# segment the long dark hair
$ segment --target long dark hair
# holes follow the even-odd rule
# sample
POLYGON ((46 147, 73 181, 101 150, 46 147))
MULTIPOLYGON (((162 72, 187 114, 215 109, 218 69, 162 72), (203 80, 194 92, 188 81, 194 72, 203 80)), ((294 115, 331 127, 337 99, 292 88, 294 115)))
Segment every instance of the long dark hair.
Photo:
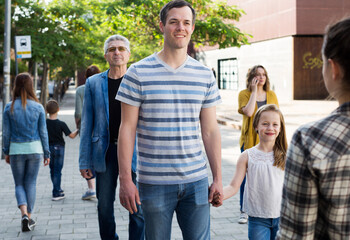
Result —
POLYGON ((341 67, 344 74, 343 79, 344 84, 350 88, 350 67, 349 69, 350 63, 350 17, 348 17, 334 24, 327 27, 322 48, 322 52, 327 59, 331 59, 337 62, 341 67))
POLYGON ((258 109, 254 117, 253 121, 253 125, 254 129, 257 127, 262 113, 264 112, 268 112, 269 111, 278 113, 280 117, 280 132, 275 141, 274 148, 273 146, 274 157, 274 161, 273 166, 275 166, 282 169, 283 171, 285 168, 285 164, 287 148, 288 146, 286 136, 285 127, 285 123, 284 118, 281 112, 277 106, 278 105, 272 104, 266 104, 268 105, 264 105, 258 109))
POLYGON ((16 76, 14 83, 13 94, 13 100, 11 106, 11 112, 13 112, 14 104, 15 100, 20 97, 23 109, 26 109, 27 99, 33 100, 37 102, 39 102, 34 92, 33 85, 32 76, 28 73, 21 73, 16 76))

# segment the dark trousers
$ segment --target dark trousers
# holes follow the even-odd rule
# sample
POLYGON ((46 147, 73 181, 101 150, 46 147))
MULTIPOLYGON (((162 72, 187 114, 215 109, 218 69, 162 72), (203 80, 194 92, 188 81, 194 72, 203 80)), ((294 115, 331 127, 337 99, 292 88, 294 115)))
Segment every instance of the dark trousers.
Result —
POLYGON ((51 180, 53 184, 53 192, 52 190, 53 197, 57 197, 62 190, 61 187, 61 174, 63 166, 64 160, 64 158, 65 146, 59 145, 51 145, 49 146, 50 152, 50 164, 49 162, 51 180))
MULTIPOLYGON (((106 161, 106 172, 96 172, 96 191, 98 202, 98 215, 100 234, 102 240, 106 240, 119 239, 119 238, 116 232, 116 226, 114 212, 114 204, 116 192, 118 176, 119 172, 117 154, 117 147, 115 144, 111 143, 108 148, 105 161, 106 161)), ((129 214, 129 240, 144 240, 144 221, 141 208, 138 205, 138 212, 134 214, 129 214)), ((135 182, 136 178, 136 174, 133 174, 133 181, 135 182)))

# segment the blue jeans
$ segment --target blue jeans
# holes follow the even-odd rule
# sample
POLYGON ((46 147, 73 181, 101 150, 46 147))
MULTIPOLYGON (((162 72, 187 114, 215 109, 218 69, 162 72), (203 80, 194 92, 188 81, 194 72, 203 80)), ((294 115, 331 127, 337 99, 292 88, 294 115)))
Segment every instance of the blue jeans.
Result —
POLYGON ((22 155, 10 155, 10 163, 15 184, 15 192, 18 206, 26 205, 28 213, 32 213, 34 206, 36 195, 36 181, 40 166, 40 162, 41 154, 24 154, 22 155))
POLYGON ((51 180, 53 184, 53 186, 52 195, 55 197, 59 195, 62 190, 61 187, 61 178, 62 174, 61 174, 63 166, 64 160, 65 147, 61 145, 51 145, 49 146, 50 152, 50 164, 49 162, 51 180))
POLYGON ((208 199, 208 179, 206 178, 199 181, 185 184, 167 185, 152 185, 139 183, 140 196, 142 204, 141 204, 145 219, 146 239, 157 240, 171 240, 171 228, 174 211, 176 212, 178 223, 182 231, 183 239, 186 240, 206 240, 210 239, 210 209, 208 199))
MULTIPOLYGON (((114 204, 116 192, 118 176, 119 172, 117 154, 117 148, 114 143, 110 143, 106 155, 106 172, 96 172, 96 193, 98 201, 98 218, 99 222, 100 236, 102 240, 106 240, 119 239, 119 238, 116 232, 116 226, 114 214, 114 204)), ((129 240, 139 240, 144 239, 144 221, 141 208, 138 205, 138 212, 134 214, 129 214, 129 240)), ((133 180, 135 183, 136 175, 137 174, 133 174, 133 180)))
POLYGON ((275 240, 278 229, 279 222, 279 218, 266 218, 250 217, 249 215, 248 222, 248 236, 249 240, 275 240))
MULTIPOLYGON (((241 184, 240 189, 240 210, 242 213, 243 209, 243 201, 244 191, 246 179, 246 176, 245 176, 241 184)), ((240 150, 241 150, 241 154, 244 150, 244 144, 243 144, 240 150)))

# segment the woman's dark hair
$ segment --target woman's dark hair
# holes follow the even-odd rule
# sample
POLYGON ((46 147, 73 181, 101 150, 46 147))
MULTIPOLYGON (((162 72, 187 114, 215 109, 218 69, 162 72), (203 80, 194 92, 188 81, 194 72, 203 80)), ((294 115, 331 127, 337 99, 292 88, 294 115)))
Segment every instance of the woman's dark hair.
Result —
POLYGON ((344 83, 350 86, 350 17, 348 17, 334 24, 330 25, 326 28, 326 31, 322 48, 322 52, 326 59, 331 59, 337 62, 341 67, 344 74, 343 79, 344 83))
POLYGON ((192 13, 192 26, 195 22, 196 15, 195 11, 191 5, 191 4, 183 0, 174 0, 169 2, 165 5, 164 5, 160 12, 160 19, 164 26, 166 25, 167 15, 168 17, 168 12, 173 8, 179 8, 186 7, 186 6, 190 8, 192 13))
POLYGON ((88 67, 87 68, 85 72, 85 79, 82 81, 80 81, 79 86, 82 85, 86 84, 85 83, 87 78, 98 73, 100 73, 100 69, 95 65, 91 65, 88 67))
POLYGON ((246 86, 249 91, 252 91, 251 87, 251 83, 254 77, 256 77, 257 72, 258 68, 262 68, 264 71, 266 75, 266 81, 263 87, 263 90, 267 92, 268 91, 270 90, 270 84, 268 74, 265 68, 261 65, 256 65, 249 69, 246 78, 246 86))
POLYGON ((96 66, 94 65, 90 65, 86 70, 86 71, 85 75, 86 79, 91 76, 95 74, 100 73, 100 69, 96 66))
POLYGON ((13 112, 14 104, 15 100, 20 97, 23 109, 26 109, 27 99, 33 100, 37 102, 39 102, 34 92, 33 85, 32 76, 28 73, 21 73, 16 76, 14 83, 13 94, 13 96, 12 94, 13 100, 11 106, 11 112, 13 112))

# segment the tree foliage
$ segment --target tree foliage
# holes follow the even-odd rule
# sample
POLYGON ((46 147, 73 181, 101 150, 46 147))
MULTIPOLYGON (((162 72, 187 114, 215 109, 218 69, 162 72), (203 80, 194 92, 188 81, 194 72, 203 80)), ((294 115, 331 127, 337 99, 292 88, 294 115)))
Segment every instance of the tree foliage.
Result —
MULTIPOLYGON (((82 0, 54 0, 46 4, 38 0, 12 0, 12 29, 12 36, 19 35, 30 35, 32 42, 32 58, 24 61, 39 62, 46 65, 47 69, 56 70, 51 72, 57 80, 74 75, 75 70, 84 69, 92 63, 98 65, 102 71, 108 67, 103 56, 103 44, 108 35, 119 34, 126 36, 132 44, 132 53, 130 62, 135 62, 161 49, 163 42, 163 36, 159 29, 159 12, 168 0, 82 0)), ((242 32, 233 24, 245 13, 233 6, 227 6, 226 2, 210 0, 188 0, 196 10, 196 28, 192 36, 192 41, 196 46, 207 45, 211 46, 216 45, 223 48, 247 44, 249 35, 242 32)), ((0 10, 4 10, 4 1, 0 5, 0 10)), ((3 16, 1 16, 0 21, 3 22, 3 16)), ((0 46, 4 44, 0 39, 0 46)))

